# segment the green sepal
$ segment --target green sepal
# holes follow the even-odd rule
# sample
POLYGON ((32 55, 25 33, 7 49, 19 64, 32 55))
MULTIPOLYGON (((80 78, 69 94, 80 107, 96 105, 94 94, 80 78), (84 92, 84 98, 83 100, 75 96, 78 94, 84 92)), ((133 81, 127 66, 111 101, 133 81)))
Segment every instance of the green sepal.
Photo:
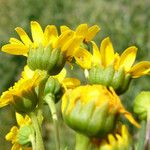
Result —
POLYGON ((33 54, 36 52, 33 52, 37 49, 32 49, 32 47, 29 51, 28 55, 27 64, 30 68, 31 70, 35 70, 36 66, 35 59, 36 61, 35 56, 37 56, 33 54))
POLYGON ((13 105, 16 111, 22 114, 32 112, 35 108, 38 102, 37 94, 36 93, 34 89, 33 89, 29 91, 25 91, 23 92, 21 97, 17 96, 14 95, 14 100, 13 105))
POLYGON ((49 74, 51 75, 55 75, 59 73, 62 69, 64 67, 65 63, 64 55, 62 53, 60 49, 54 49, 51 54, 49 60, 48 65, 48 69, 47 69, 49 74))
POLYGON ((59 73, 61 71, 65 64, 65 58, 60 48, 54 49, 52 49, 51 45, 46 46, 48 47, 43 47, 41 44, 39 47, 35 48, 31 48, 29 51, 27 62, 28 66, 31 67, 29 68, 33 70, 40 69, 38 70, 43 70, 47 71, 49 75, 55 75, 59 73))
POLYGON ((19 130, 19 134, 18 132, 17 138, 20 145, 21 144, 23 146, 31 146, 31 138, 34 138, 34 133, 35 135, 33 127, 30 125, 24 125, 26 126, 22 126, 19 130))
POLYGON ((104 85, 108 87, 113 87, 113 88, 116 92, 117 94, 121 94, 125 92, 128 88, 131 81, 131 75, 129 74, 125 74, 125 72, 123 68, 118 69, 120 70, 115 70, 113 66, 114 65, 111 65, 105 68, 103 68, 99 66, 92 67, 89 71, 88 83, 89 82, 91 84, 99 84, 104 85))
POLYGON ((35 62, 36 66, 35 71, 37 67, 37 69, 42 68, 39 70, 43 70, 42 65, 43 62, 42 61, 41 62, 44 51, 44 47, 41 45, 36 49, 35 54, 36 52, 35 57, 35 62))
POLYGON ((101 67, 96 66, 94 67, 89 70, 89 74, 88 81, 90 84, 101 84, 103 81, 103 68, 101 67))
POLYGON ((126 74, 124 79, 122 83, 116 92, 117 94, 121 94, 128 90, 130 82, 131 82, 131 75, 130 74, 126 74))
POLYGON ((111 85, 114 89, 115 90, 119 89, 122 82, 123 82, 125 75, 124 70, 125 69, 121 68, 117 71, 115 71, 111 84, 111 85))
POLYGON ((43 55, 40 56, 42 56, 41 59, 41 66, 42 70, 48 70, 44 68, 48 68, 49 62, 50 57, 52 52, 52 48, 51 45, 48 45, 47 47, 43 49, 43 55), (43 63, 44 62, 46 63, 43 63))
POLYGON ((112 82, 115 71, 112 65, 107 67, 103 70, 102 76, 103 74, 103 85, 108 86, 110 86, 111 82, 112 82))
POLYGON ((110 86, 111 83, 114 75, 114 71, 115 72, 113 67, 112 65, 106 68, 103 68, 99 66, 92 67, 90 71, 89 72, 89 76, 88 80, 90 84, 101 84, 106 86, 110 86))

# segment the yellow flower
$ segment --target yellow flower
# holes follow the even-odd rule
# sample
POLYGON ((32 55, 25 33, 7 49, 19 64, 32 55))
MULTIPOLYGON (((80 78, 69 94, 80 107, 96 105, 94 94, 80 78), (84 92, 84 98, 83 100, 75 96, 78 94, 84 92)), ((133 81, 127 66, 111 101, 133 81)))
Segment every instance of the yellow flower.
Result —
POLYGON ((50 25, 46 26, 44 33, 39 23, 35 21, 31 21, 31 32, 33 41, 32 41, 24 30, 20 27, 18 27, 15 29, 21 40, 21 41, 15 38, 10 38, 9 42, 11 43, 9 44, 7 44, 2 47, 2 51, 12 54, 17 55, 23 55, 27 56, 30 48, 35 48, 39 46, 39 45, 43 45, 45 47, 49 45, 50 44, 52 44, 52 46, 56 46, 55 45, 58 39, 58 33, 56 27, 54 25, 50 25))
POLYGON ((0 98, 0 107, 3 107, 9 104, 13 104, 15 107, 17 111, 22 112, 26 111, 28 112, 32 110, 36 105, 38 101, 37 98, 37 96, 35 92, 35 86, 36 88, 39 84, 42 78, 42 77, 38 71, 34 72, 34 74, 33 75, 31 71, 30 74, 27 75, 27 71, 26 73, 24 72, 28 70, 28 69, 26 66, 25 69, 22 74, 22 76, 20 80, 14 84, 14 86, 9 88, 8 91, 3 92, 0 98), (26 107, 28 107, 28 110, 26 110, 26 107))
MULTIPOLYGON (((92 40, 95 36, 100 30, 100 28, 96 25, 94 25, 90 27, 89 28, 87 24, 82 24, 80 25, 76 28, 74 32, 75 36, 81 36, 82 37, 84 42, 86 43, 92 40)), ((68 31, 73 31, 71 29, 66 26, 61 26, 61 33, 68 31)))
POLYGON ((89 69, 93 67, 91 66, 100 66, 104 68, 109 67, 107 66, 113 65, 115 70, 120 70, 118 69, 123 68, 125 72, 125 73, 129 73, 132 77, 133 78, 137 78, 144 75, 149 74, 150 70, 150 62, 148 61, 143 61, 133 66, 133 64, 135 61, 137 50, 138 49, 134 46, 132 46, 128 48, 123 52, 121 56, 119 56, 119 54, 114 52, 113 46, 109 38, 107 36, 102 42, 100 46, 100 51, 97 46, 93 41, 93 55, 90 53, 85 49, 81 48, 77 51, 76 52, 76 60, 78 64, 82 67, 86 69, 89 69), (82 50, 82 54, 80 53, 82 50))
POLYGON ((140 126, 133 118, 131 114, 127 111, 125 109, 121 103, 121 101, 112 88, 111 87, 109 91, 105 86, 99 85, 95 85, 89 86, 91 85, 88 85, 84 86, 80 86, 72 90, 68 90, 63 96, 62 99, 62 112, 65 122, 72 128, 76 130, 89 136, 103 136, 112 131, 115 125, 115 122, 119 114, 123 114, 129 121, 137 127, 141 127, 140 126))
POLYGON ((75 57, 77 64, 79 64, 82 68, 87 69, 86 76, 90 84, 100 84, 104 85, 108 87, 110 86, 113 87, 117 94, 121 94, 125 92, 128 88, 131 80, 133 78, 137 78, 144 75, 149 74, 150 70, 150 62, 148 61, 143 61, 133 66, 132 66, 134 62, 136 57, 137 49, 134 45, 128 48, 123 52, 121 56, 120 57, 118 53, 115 53, 111 42, 109 38, 105 38, 102 42, 100 46, 100 50, 94 42, 92 42, 93 46, 93 54, 92 54, 85 49, 84 48, 80 48, 75 51, 75 57))
POLYGON ((25 126, 26 125, 30 125, 31 123, 31 119, 27 115, 24 117, 18 113, 16 113, 16 118, 18 126, 19 125, 19 129, 18 127, 17 126, 13 126, 10 131, 5 137, 7 141, 11 141, 11 142, 13 145, 11 149, 12 150, 24 150, 22 149, 27 150, 32 150, 32 148, 27 147, 21 148, 23 147, 19 144, 18 139, 18 135, 20 126, 21 127, 25 126))
POLYGON ((99 150, 129 150, 131 147, 130 148, 131 144, 131 138, 127 128, 125 125, 123 125, 120 127, 120 131, 118 131, 114 134, 110 134, 106 137, 108 138, 101 141, 99 146, 99 150))

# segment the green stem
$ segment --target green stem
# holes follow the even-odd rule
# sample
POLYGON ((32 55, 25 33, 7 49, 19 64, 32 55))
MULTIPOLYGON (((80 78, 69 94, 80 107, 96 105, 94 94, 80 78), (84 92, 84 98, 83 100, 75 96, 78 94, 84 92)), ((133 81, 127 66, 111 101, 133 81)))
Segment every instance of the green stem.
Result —
POLYGON ((42 137, 39 125, 37 117, 35 113, 36 112, 32 112, 28 115, 30 115, 32 123, 33 126, 36 134, 36 142, 35 149, 38 150, 44 150, 44 146, 42 137))
POLYGON ((145 144, 145 149, 149 149, 148 150, 150 149, 150 110, 148 111, 147 112, 147 118, 146 131, 145 144))
POLYGON ((30 138, 30 139, 32 146, 32 150, 36 150, 36 149, 35 136, 31 135, 30 138))
POLYGON ((39 86, 38 93, 38 97, 39 101, 37 111, 38 121, 40 125, 42 124, 43 116, 42 115, 42 111, 43 101, 44 95, 45 85, 49 77, 49 76, 47 73, 46 75, 42 81, 41 82, 39 86))
POLYGON ((60 140, 59 135, 58 120, 57 113, 54 100, 54 96, 52 94, 48 94, 47 96, 46 94, 45 101, 48 105, 51 112, 52 117, 55 129, 55 135, 56 149, 59 150, 60 150, 60 140))
POLYGON ((138 143, 137 150, 144 150, 144 143, 145 139, 146 127, 146 122, 144 119, 141 123, 141 128, 139 134, 139 138, 138 143))
POLYGON ((91 150, 91 146, 90 139, 87 137, 81 134, 77 133, 76 134, 76 143, 75 150, 91 150))

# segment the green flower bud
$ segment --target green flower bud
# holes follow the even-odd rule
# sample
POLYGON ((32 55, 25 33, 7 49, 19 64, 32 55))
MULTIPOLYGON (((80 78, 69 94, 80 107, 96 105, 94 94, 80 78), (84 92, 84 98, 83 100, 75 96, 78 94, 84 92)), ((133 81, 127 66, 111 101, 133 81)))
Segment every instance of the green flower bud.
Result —
POLYGON ((30 125, 24 125, 26 126, 22 126, 19 130, 17 137, 18 139, 18 143, 24 146, 31 146, 31 137, 34 137, 34 130, 32 126, 30 125))
POLYGON ((115 115, 116 110, 114 110, 114 113, 110 114, 108 112, 108 103, 105 103, 100 107, 96 109, 93 107, 95 107, 94 100, 83 107, 82 108, 82 104, 79 102, 78 102, 70 114, 66 114, 68 113, 66 112, 63 113, 63 117, 66 123, 72 128, 90 137, 103 137, 113 130, 114 129, 115 115))
POLYGON ((121 94, 125 92, 128 89, 130 81, 131 81, 131 78, 129 74, 125 74, 124 70, 125 69, 121 68, 117 71, 115 70, 113 65, 111 65, 105 68, 103 68, 99 66, 92 67, 89 71, 89 75, 88 80, 90 84, 99 84, 104 85, 108 87, 113 87, 113 88, 116 92, 117 94, 121 94))
POLYGON ((121 103, 121 101, 112 88, 111 87, 109 91, 105 86, 99 85, 88 85, 84 86, 80 86, 72 90, 67 90, 65 94, 63 95, 62 100, 62 112, 64 120, 67 124, 70 127, 76 131, 89 137, 103 138, 104 137, 109 133, 113 131, 114 127, 116 126, 116 121, 118 118, 119 114, 124 114, 125 117, 133 124, 137 127, 141 127, 140 126, 133 118, 131 114, 127 111, 125 109, 121 103))
POLYGON ((104 137, 114 129, 118 115, 117 115, 122 108, 120 108, 120 101, 116 100, 116 96, 112 95, 113 94, 109 91, 108 91, 106 87, 99 85, 89 85, 85 86, 81 86, 76 88, 71 91, 67 91, 63 96, 62 101, 62 112, 64 120, 67 124, 69 126, 76 131, 81 133, 89 137, 104 137))
POLYGON ((40 46, 38 48, 30 49, 27 61, 28 66, 33 70, 39 69, 40 70, 44 70, 48 72, 48 74, 52 75, 56 75, 57 74, 61 71, 64 66, 65 62, 65 60, 64 56, 59 48, 53 49, 50 45, 46 47, 40 46))
POLYGON ((55 98, 55 103, 57 103, 60 99, 60 98, 62 95, 62 90, 61 85, 58 80, 58 79, 51 77, 49 77, 45 85, 44 95, 46 96, 47 94, 51 94, 55 97, 54 100, 55 98))
POLYGON ((147 116, 150 111, 150 92, 148 91, 144 91, 142 92, 136 96, 134 103, 134 111, 138 116, 140 120, 144 120, 147 119, 147 116))

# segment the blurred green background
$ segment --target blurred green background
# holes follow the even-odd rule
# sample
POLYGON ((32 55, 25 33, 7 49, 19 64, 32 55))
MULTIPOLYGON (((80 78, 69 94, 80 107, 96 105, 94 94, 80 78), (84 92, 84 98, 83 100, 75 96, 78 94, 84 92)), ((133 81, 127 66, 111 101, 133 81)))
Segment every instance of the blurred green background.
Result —
MULTIPOLYGON (((144 0, 143 1, 137 0, 79 0, 0 0, 0 46, 1 46, 7 43, 10 37, 18 37, 14 30, 14 28, 18 26, 23 27, 30 35, 30 21, 34 20, 38 21, 44 28, 48 24, 53 24, 59 27, 61 25, 66 25, 72 28, 76 27, 82 23, 87 23, 90 25, 98 24, 101 28, 100 32, 95 39, 98 45, 104 37, 110 36, 114 46, 115 50, 120 53, 127 47, 133 45, 137 45, 138 49, 137 61, 146 60, 150 60, 150 0, 144 0)), ((18 79, 23 68, 26 62, 25 58, 21 56, 13 56, 0 52, 0 93, 8 89, 18 79)), ((4 137, 9 130, 11 126, 16 124, 14 117, 14 111, 9 106, 0 110, 0 150, 9 150, 11 145, 10 142, 5 141, 4 137)), ((129 89, 122 97, 123 102, 126 104, 127 109, 132 110, 132 103, 134 98, 140 91, 145 90, 150 90, 150 77, 140 77, 142 78, 133 81, 129 89)), ((50 115, 45 110, 45 115, 46 119, 44 121, 43 133, 46 149, 50 149, 54 150, 53 126, 47 122, 52 119, 50 119, 50 115), (50 140, 52 142, 47 142, 50 140)), ((61 130, 61 141, 63 148, 68 147, 69 150, 73 150, 74 139, 73 132, 62 122, 60 122, 61 130)), ((61 115, 59 112, 59 116, 61 119, 61 115)))

